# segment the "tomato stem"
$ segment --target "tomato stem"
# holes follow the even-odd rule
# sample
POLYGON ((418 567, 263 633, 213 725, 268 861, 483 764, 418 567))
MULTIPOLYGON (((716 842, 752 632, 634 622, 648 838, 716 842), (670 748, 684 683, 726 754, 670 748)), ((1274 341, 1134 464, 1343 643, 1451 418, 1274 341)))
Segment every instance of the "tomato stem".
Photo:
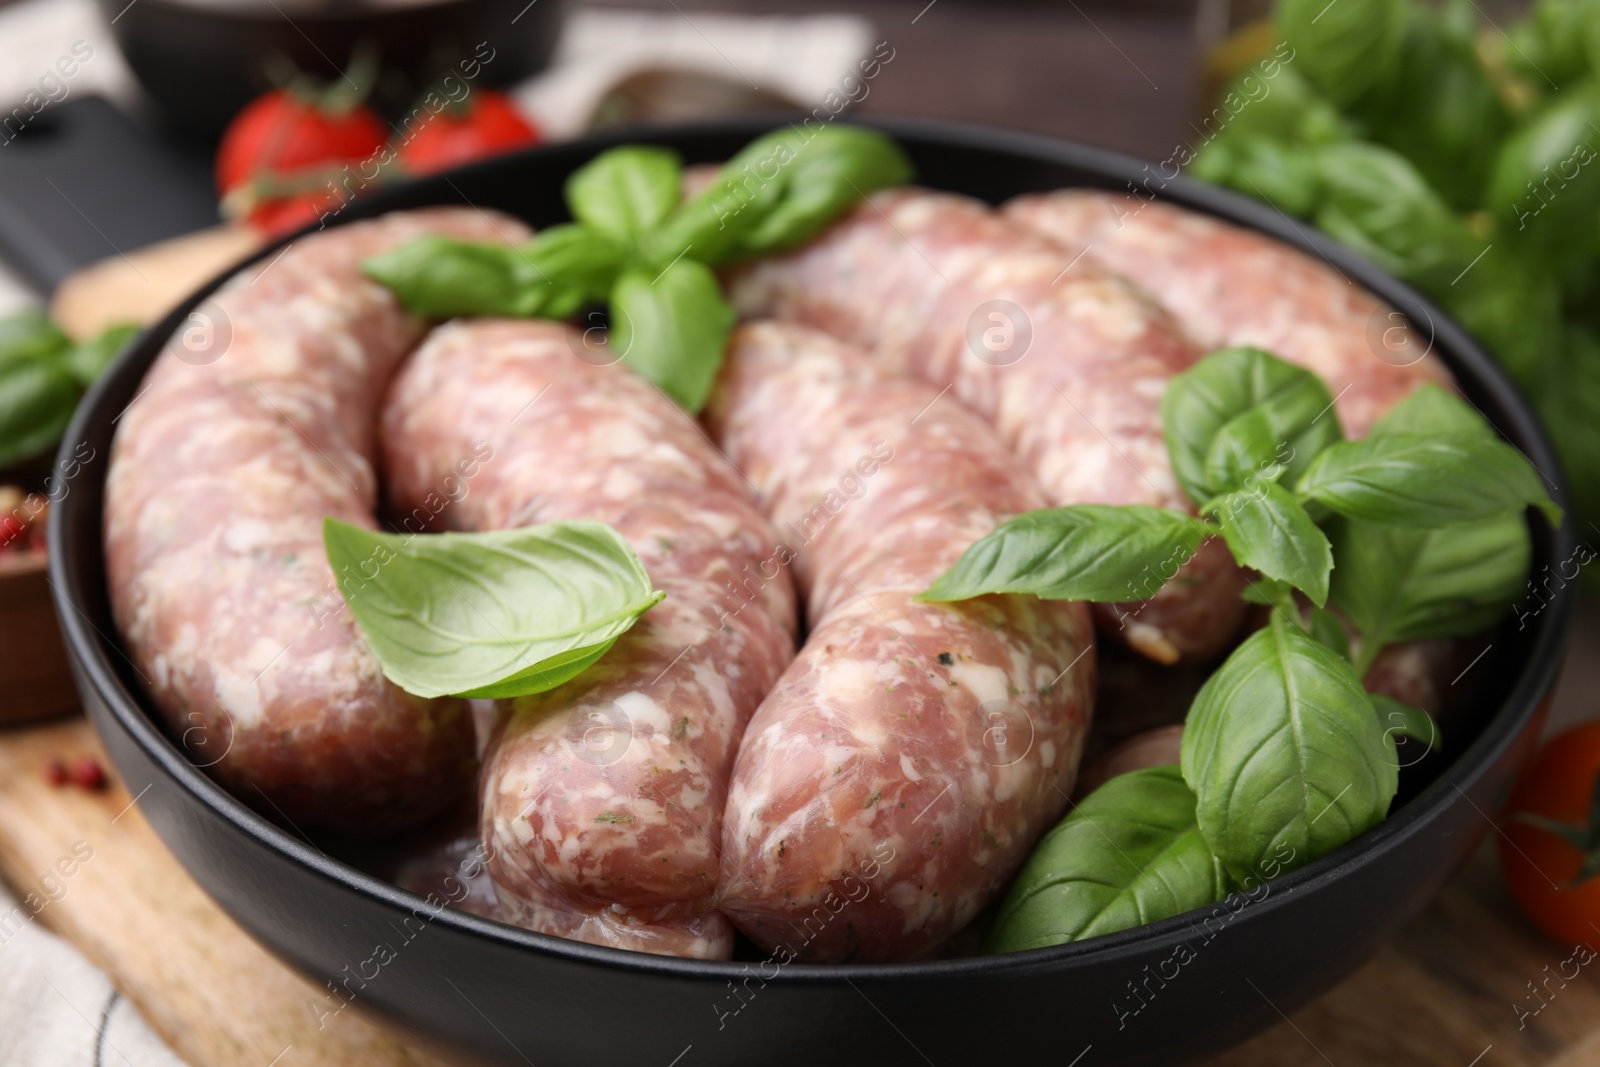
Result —
POLYGON ((1577 850, 1583 857, 1579 872, 1569 885, 1574 886, 1581 885, 1600 874, 1600 774, 1596 774, 1587 826, 1570 824, 1538 814, 1522 812, 1510 813, 1509 818, 1557 835, 1577 850))

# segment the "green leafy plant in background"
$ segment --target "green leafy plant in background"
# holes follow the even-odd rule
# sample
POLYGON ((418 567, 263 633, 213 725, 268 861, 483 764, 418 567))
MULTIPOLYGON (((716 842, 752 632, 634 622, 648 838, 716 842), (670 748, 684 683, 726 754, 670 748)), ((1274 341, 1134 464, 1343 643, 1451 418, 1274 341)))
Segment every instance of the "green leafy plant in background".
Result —
POLYGON ((904 154, 888 137, 854 126, 789 127, 754 141, 725 164, 702 190, 685 200, 681 160, 669 149, 626 145, 602 154, 569 177, 565 198, 575 222, 546 230, 523 246, 476 244, 434 237, 422 239, 364 262, 366 273, 392 289, 409 309, 426 316, 495 315, 567 318, 586 305, 608 302, 612 328, 609 342, 624 363, 693 413, 706 401, 735 318, 710 268, 798 246, 870 192, 909 181, 912 171, 904 154))
POLYGON ((138 332, 137 326, 115 325, 89 341, 74 344, 43 312, 28 310, 0 320, 0 468, 26 460, 50 449, 60 440, 82 394, 138 332))
POLYGON ((1500 28, 1486 24, 1472 0, 1448 0, 1441 7, 1414 0, 1278 0, 1275 26, 1293 52, 1260 99, 1252 101, 1197 152, 1189 171, 1306 219, 1439 301, 1494 353, 1536 405, 1559 450, 1581 515, 1600 520, 1600 195, 1600 0, 1538 0, 1520 23, 1500 28))
POLYGON ((1001 909, 990 939, 1001 951, 1058 943, 1191 910, 1219 899, 1224 888, 1196 858, 1197 841, 1232 883, 1311 862, 1383 820, 1398 786, 1397 736, 1438 742, 1427 713, 1365 691, 1361 681, 1382 649, 1400 640, 1474 633, 1505 613, 1526 575, 1530 551, 1527 508, 1561 520, 1536 471, 1467 404, 1433 385, 1423 386, 1391 411, 1363 441, 1344 441, 1326 385, 1312 373, 1255 348, 1231 348, 1213 353, 1170 381, 1161 410, 1173 471, 1200 514, 1143 506, 1081 505, 1024 513, 977 541, 920 598, 946 602, 994 593, 1030 593, 1044 598, 1118 602, 1148 598, 1210 537, 1222 537, 1238 563, 1257 572, 1245 599, 1273 607, 1269 621, 1222 662, 1194 699, 1184 731, 1181 773, 1105 784, 1039 846, 1001 909), (1078 840, 1103 822, 1113 827, 1102 840, 1145 858, 1136 872, 1078 840))

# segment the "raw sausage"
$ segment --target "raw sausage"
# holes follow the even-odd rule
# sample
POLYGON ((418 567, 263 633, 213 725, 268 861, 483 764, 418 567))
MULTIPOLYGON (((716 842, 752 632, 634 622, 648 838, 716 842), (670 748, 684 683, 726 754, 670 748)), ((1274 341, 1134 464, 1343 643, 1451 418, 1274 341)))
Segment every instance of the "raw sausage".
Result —
POLYGON ((1068 801, 1091 714, 1094 674, 1092 630, 1085 605, 1002 595, 947 605, 914 600, 977 539, 1006 518, 1044 503, 1040 491, 986 424, 936 387, 887 371, 860 351, 802 327, 769 323, 740 328, 708 416, 714 434, 755 483, 782 537, 774 562, 795 567, 811 630, 804 648, 756 712, 740 747, 724 821, 721 908, 749 938, 780 961, 834 962, 907 959, 925 954, 962 928, 1003 888, 1040 833, 1059 817, 1068 801))
POLYGON ((1132 280, 1152 294, 1202 347, 1252 345, 1313 370, 1330 386, 1347 436, 1363 437, 1373 423, 1422 382, 1446 383, 1448 376, 1431 350, 1431 334, 1426 324, 1409 325, 1403 317, 1326 263, 1259 233, 1168 204, 1092 190, 1065 190, 1017 198, 1005 206, 1004 215, 1059 242, 1065 251, 1132 280))
MULTIPOLYGON (((1190 366, 1200 353, 1157 306, 1128 283, 1063 255, 1058 247, 969 198, 914 189, 880 192, 799 252, 744 269, 730 283, 735 303, 746 316, 773 316, 819 327, 951 392, 992 424, 1006 443, 1026 460, 1052 504, 1098 503, 1192 507, 1172 476, 1158 409, 1167 379, 1190 366)), ((1227 646, 1246 612, 1239 596, 1245 578, 1220 540, 1214 540, 1160 589, 1130 588, 1129 604, 1096 606, 1102 628, 1158 662, 1206 660, 1227 646)))
POLYGON ((397 214, 299 239, 275 261, 248 269, 219 290, 168 344, 117 427, 108 476, 104 534, 111 602, 130 657, 187 753, 250 805, 302 829, 314 826, 365 834, 394 830, 431 814, 468 790, 475 767, 471 722, 461 701, 416 699, 388 682, 344 607, 324 552, 321 527, 325 514, 372 529, 376 496, 373 456, 378 400, 394 369, 423 332, 386 289, 360 274, 360 260, 426 233, 489 241, 524 233, 516 223, 465 210, 443 209, 397 214))
MULTIPOLYGON (((1172 205, 1093 190, 1063 190, 1018 198, 1005 205, 1005 215, 1059 242, 1066 252, 1138 281, 1204 346, 1253 345, 1313 370, 1329 385, 1346 436, 1359 437, 1415 388, 1430 381, 1453 389, 1448 373, 1432 352, 1431 326, 1411 323, 1328 264, 1260 233, 1172 205)), ((1437 712, 1443 710, 1436 676, 1462 642, 1437 639, 1394 646, 1380 655, 1365 679, 1368 688, 1437 712)))
POLYGON ((624 366, 598 363, 576 330, 547 322, 472 319, 439 327, 398 376, 383 417, 388 493, 397 513, 432 515, 428 498, 466 456, 483 455, 469 493, 439 510, 437 526, 460 530, 492 530, 577 517, 608 523, 630 542, 666 599, 646 613, 592 669, 553 691, 504 703, 507 718, 485 754, 481 823, 490 873, 507 920, 534 930, 611 946, 682 956, 725 959, 732 950, 732 927, 714 908, 724 798, 735 751, 748 718, 794 654, 796 606, 788 573, 760 573, 774 540, 746 485, 690 417, 624 366))

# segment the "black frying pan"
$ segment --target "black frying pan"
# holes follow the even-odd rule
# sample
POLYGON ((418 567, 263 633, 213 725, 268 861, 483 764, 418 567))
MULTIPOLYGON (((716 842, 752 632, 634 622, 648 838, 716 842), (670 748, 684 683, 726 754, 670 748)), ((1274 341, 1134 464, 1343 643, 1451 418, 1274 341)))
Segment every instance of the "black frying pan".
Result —
MULTIPOLYGON (((1270 885, 1265 898, 1234 910, 1221 906, 1084 942, 1017 954, 889 965, 839 966, 704 962, 631 953, 532 933, 428 902, 364 873, 261 817, 214 784, 163 731, 113 635, 101 548, 103 484, 114 423, 166 339, 213 284, 145 335, 91 391, 66 434, 63 459, 86 443, 95 453, 52 514, 49 550, 56 605, 85 704, 140 809, 187 869, 243 927, 314 981, 343 983, 354 1003, 464 1054, 498 1063, 547 1067, 785 1067, 1175 1064, 1211 1055, 1278 1021, 1346 977, 1423 909, 1480 841, 1535 745, 1569 631, 1576 594, 1565 588, 1523 629, 1506 624, 1477 672, 1476 705, 1453 722, 1443 757, 1418 764, 1394 815, 1373 831, 1270 885), (380 944, 394 956, 375 964, 380 944)), ((340 221, 429 204, 472 202, 545 225, 563 219, 562 184, 569 173, 603 148, 627 139, 671 145, 692 162, 722 160, 772 125, 771 120, 746 119, 699 127, 632 131, 525 152, 389 189, 341 214, 340 221)), ((1415 292, 1329 240, 1230 193, 1179 178, 1161 194, 1172 201, 1241 223, 1318 254, 1405 313, 1429 337, 1471 401, 1544 472, 1557 472, 1557 459, 1527 406, 1495 364, 1464 332, 1415 292)), ((1140 163, 1101 151, 1035 137, 950 125, 882 121, 910 152, 924 184, 996 200, 1023 192, 1075 185, 1121 188, 1141 174, 1140 163)), ((1568 557, 1574 542, 1570 521, 1559 530, 1534 517, 1533 568, 1568 557)))

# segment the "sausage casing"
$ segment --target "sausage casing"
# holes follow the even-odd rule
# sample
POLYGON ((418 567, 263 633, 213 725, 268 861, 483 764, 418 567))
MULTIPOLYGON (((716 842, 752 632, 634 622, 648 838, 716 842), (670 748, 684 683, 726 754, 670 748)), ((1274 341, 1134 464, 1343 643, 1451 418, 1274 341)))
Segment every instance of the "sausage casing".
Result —
POLYGON ((944 605, 914 600, 977 539, 1008 517, 1044 503, 1037 486, 984 422, 934 386, 882 370, 861 352, 805 328, 767 323, 739 329, 708 417, 714 434, 757 485, 781 539, 779 561, 795 563, 811 629, 804 648, 754 714, 740 749, 724 821, 722 908, 758 946, 786 958, 817 962, 906 959, 926 953, 970 921, 1004 886, 1037 838, 1066 807, 1091 714, 1094 674, 1092 630, 1085 605, 1002 595, 944 605))
POLYGON ((622 365, 598 365, 576 330, 547 322, 469 319, 439 327, 399 374, 385 410, 383 445, 395 513, 433 517, 428 495, 457 473, 464 457, 482 456, 466 493, 439 511, 439 526, 462 530, 490 530, 578 518, 608 523, 630 543, 666 599, 652 608, 589 671, 551 691, 502 703, 505 719, 485 754, 481 820, 490 873, 507 920, 529 928, 600 944, 675 955, 722 959, 732 951, 732 927, 714 908, 721 823, 729 773, 744 724, 793 655, 796 606, 788 573, 752 579, 774 541, 744 482, 687 414, 622 365))
MULTIPOLYGON (((968 198, 912 188, 878 193, 800 251, 743 269, 731 282, 735 304, 746 314, 798 321, 875 351, 879 357, 951 392, 993 425, 1004 442, 1025 459, 1052 504, 1100 503, 1190 507, 1170 468, 1159 408, 1166 382, 1201 354, 1160 308, 1129 283, 1064 255, 1054 243, 999 217, 991 208, 968 198)), ((1130 586, 1127 604, 1096 606, 1102 628, 1159 662, 1208 659, 1227 646, 1244 617, 1243 575, 1219 539, 1206 543, 1175 580, 1130 586)))
POLYGON ((291 823, 368 834, 399 828, 434 812, 469 786, 475 767, 472 724, 461 701, 417 699, 387 681, 339 596, 321 539, 325 514, 368 529, 375 526, 374 426, 382 390, 423 329, 382 286, 361 275, 360 260, 428 233, 491 241, 520 227, 470 210, 442 209, 389 215, 299 239, 275 260, 249 268, 216 292, 169 342, 118 425, 108 475, 104 534, 111 602, 131 657, 172 730, 197 764, 207 767, 246 802, 291 823))
POLYGON ((1153 295, 1197 342, 1208 347, 1244 345, 1259 347, 1314 371, 1328 384, 1347 435, 1363 437, 1373 423, 1422 382, 1446 383, 1448 376, 1435 356, 1426 324, 1417 328, 1329 264, 1260 233, 1172 205, 1098 191, 1073 189, 1017 198, 1005 206, 1004 215, 1057 241, 1068 255, 1079 255, 1135 282, 1153 295))

